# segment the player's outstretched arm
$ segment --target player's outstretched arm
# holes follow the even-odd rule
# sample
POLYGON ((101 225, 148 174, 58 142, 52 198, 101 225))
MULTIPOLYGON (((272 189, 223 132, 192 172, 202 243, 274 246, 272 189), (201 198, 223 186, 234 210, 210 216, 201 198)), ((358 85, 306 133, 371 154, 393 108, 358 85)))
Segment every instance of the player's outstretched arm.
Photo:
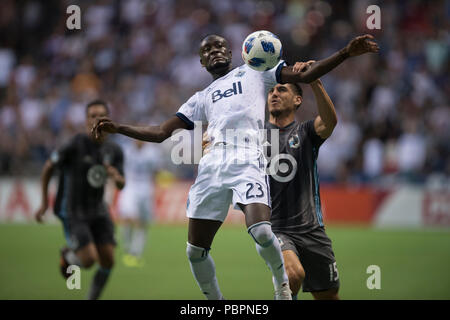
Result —
POLYGON ((359 36, 350 41, 348 45, 331 56, 315 63, 306 71, 300 73, 292 71, 292 67, 284 67, 281 72, 281 83, 309 83, 319 78, 332 70, 348 58, 372 52, 375 53, 379 51, 378 45, 373 41, 374 37, 368 34, 361 36, 359 36))
POLYGON ((44 165, 41 176, 41 193, 42 197, 41 201, 41 205, 40 207, 35 214, 35 218, 37 222, 42 223, 43 221, 43 217, 48 207, 48 188, 49 182, 51 178, 54 167, 53 163, 49 160, 48 159, 44 165))
POLYGON ((110 119, 106 117, 99 118, 92 129, 92 133, 95 139, 100 139, 102 132, 111 133, 115 134, 116 133, 121 134, 136 139, 151 142, 161 143, 173 134, 172 133, 177 129, 187 129, 187 124, 175 115, 169 119, 158 126, 134 126, 115 123, 110 119))

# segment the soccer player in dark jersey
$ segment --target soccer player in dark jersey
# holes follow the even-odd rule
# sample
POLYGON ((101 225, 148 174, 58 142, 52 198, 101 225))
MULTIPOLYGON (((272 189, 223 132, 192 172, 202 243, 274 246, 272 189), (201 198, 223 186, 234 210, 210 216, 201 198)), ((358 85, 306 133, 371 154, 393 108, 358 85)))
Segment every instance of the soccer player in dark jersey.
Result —
MULTIPOLYGON (((304 292, 311 292, 315 299, 338 299, 339 280, 336 262, 330 240, 325 232, 321 207, 317 166, 317 160, 319 148, 332 133, 337 123, 337 119, 333 103, 327 94, 320 80, 309 83, 316 99, 319 115, 314 119, 299 124, 295 119, 295 114, 302 102, 302 88, 297 84, 278 84, 268 92, 268 101, 269 121, 266 125, 266 129, 278 129, 279 135, 279 155, 291 155, 293 158, 278 161, 280 168, 285 160, 285 169, 270 176, 270 184, 272 204, 272 213, 271 217, 272 229, 279 241, 282 250, 290 285, 294 300, 302 285, 304 292)), ((305 63, 297 63, 292 70, 297 71, 306 70, 313 61, 305 63)), ((270 139, 270 130, 267 131, 270 139)))
MULTIPOLYGON (((125 186, 123 171, 123 153, 120 147, 114 143, 107 140, 105 134, 99 140, 94 140, 91 134, 76 134, 68 143, 52 153, 50 159, 46 161, 42 173, 41 185, 42 189, 42 204, 35 216, 37 222, 42 222, 44 214, 48 207, 48 185, 54 169, 59 169, 59 182, 54 211, 63 224, 67 247, 61 250, 61 271, 64 277, 71 276, 67 272, 68 265, 77 265, 84 268, 89 268, 97 261, 100 266, 95 275, 87 299, 98 299, 106 283, 114 263, 114 248, 116 244, 114 237, 114 226, 103 198, 105 185, 109 176, 119 190, 125 186)), ((94 100, 86 106, 86 130, 90 131, 96 119, 108 115, 108 108, 106 103, 100 100, 94 100)))

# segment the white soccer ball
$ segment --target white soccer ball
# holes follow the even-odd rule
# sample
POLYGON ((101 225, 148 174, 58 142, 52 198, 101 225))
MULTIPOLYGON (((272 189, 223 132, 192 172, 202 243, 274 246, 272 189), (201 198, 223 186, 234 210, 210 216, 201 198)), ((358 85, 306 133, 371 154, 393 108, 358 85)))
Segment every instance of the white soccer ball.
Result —
POLYGON ((278 64, 281 58, 282 52, 282 44, 276 35, 268 31, 262 30, 251 33, 245 38, 242 47, 242 57, 245 63, 255 70, 262 71, 270 70, 278 64))

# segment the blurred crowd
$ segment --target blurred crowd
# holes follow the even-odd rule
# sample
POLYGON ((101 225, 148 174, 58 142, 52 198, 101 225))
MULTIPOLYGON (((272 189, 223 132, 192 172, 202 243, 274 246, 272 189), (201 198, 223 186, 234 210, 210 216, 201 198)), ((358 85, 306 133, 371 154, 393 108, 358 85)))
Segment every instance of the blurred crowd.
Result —
MULTIPOLYGON (((196 91, 204 88, 213 79, 199 64, 198 49, 200 40, 207 34, 215 33, 225 36, 232 45, 234 66, 242 64, 240 53, 243 39, 252 31, 263 29, 277 33, 283 44, 284 59, 292 65, 295 61, 319 60, 342 48, 354 36, 366 33, 374 35, 382 52, 350 59, 322 79, 337 109, 338 124, 333 134, 321 148, 318 164, 321 180, 337 182, 374 182, 392 178, 423 183, 431 175, 450 179, 450 170, 449 43, 450 1, 375 1, 357 0, 335 1, 291 0, 268 1, 238 0, 115 0, 25 1, 1 0, 0 5, 0 175, 36 175, 53 149, 60 145, 76 132, 84 130, 85 106, 88 101, 99 97, 109 102, 113 119, 125 123, 142 124, 157 123, 168 118, 196 91), (381 9, 381 30, 367 30, 367 6, 377 4, 381 9), (73 4, 81 7, 81 30, 69 30, 66 25, 68 6, 73 4)), ((302 85, 306 96, 298 114, 299 121, 310 119, 318 113, 309 85, 302 85)), ((175 173, 182 178, 191 178, 196 174, 192 166, 174 166, 175 173)))

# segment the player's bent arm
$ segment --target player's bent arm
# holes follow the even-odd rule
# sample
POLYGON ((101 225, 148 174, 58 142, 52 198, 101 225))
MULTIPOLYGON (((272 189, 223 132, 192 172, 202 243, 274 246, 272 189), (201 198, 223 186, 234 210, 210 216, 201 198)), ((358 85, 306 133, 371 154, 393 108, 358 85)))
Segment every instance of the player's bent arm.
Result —
POLYGON ((42 222, 42 218, 46 211, 48 207, 48 188, 49 182, 53 173, 54 165, 50 160, 47 160, 44 165, 41 175, 41 205, 37 212, 36 211, 35 217, 38 222, 42 222))
POLYGON ((186 123, 176 116, 174 116, 169 119, 158 126, 134 126, 114 123, 108 118, 102 118, 97 121, 93 128, 94 135, 97 139, 102 130, 103 131, 111 133, 117 133, 136 139, 151 142, 161 143, 162 142, 172 135, 173 132, 178 129, 187 129, 188 127, 186 123))
POLYGON ((333 102, 325 90, 321 81, 317 80, 310 84, 315 97, 318 109, 319 114, 316 118, 314 122, 314 128, 317 134, 323 139, 328 138, 332 133, 337 123, 337 117, 333 102))

